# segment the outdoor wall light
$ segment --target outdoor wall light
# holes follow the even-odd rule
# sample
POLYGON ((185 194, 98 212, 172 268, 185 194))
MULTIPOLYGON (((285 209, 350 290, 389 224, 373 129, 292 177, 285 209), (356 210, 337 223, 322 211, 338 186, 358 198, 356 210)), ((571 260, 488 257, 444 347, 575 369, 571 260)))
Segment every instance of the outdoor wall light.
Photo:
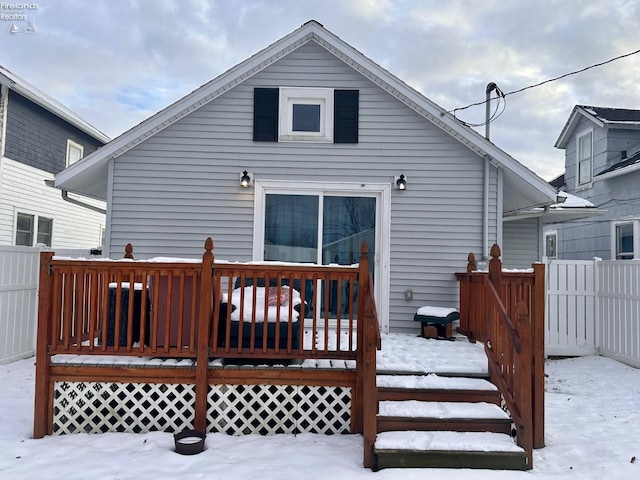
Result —
POLYGON ((406 190, 407 186, 407 181, 406 177, 402 174, 394 178, 394 188, 400 190, 406 190))
POLYGON ((240 184, 243 188, 247 188, 253 184, 253 174, 248 172, 249 171, 244 170, 240 175, 240 184))

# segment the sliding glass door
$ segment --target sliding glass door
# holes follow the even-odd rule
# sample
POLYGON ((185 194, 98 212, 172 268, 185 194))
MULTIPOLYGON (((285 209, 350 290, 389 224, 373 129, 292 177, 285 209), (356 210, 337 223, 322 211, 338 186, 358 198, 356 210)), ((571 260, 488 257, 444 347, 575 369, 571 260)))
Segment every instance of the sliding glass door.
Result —
POLYGON ((265 200, 264 260, 348 265, 358 263, 362 241, 368 241, 370 255, 375 254, 376 210, 376 199, 372 197, 357 197, 326 195, 267 194, 265 200))
MULTIPOLYGON (((370 272, 375 274, 377 200, 375 196, 354 196, 324 192, 315 192, 307 194, 269 193, 265 194, 264 213, 264 260, 326 264, 352 265, 359 262, 361 245, 364 240, 369 245, 370 272)), ((349 306, 337 304, 337 298, 348 298, 348 295, 338 295, 338 289, 348 288, 348 285, 339 285, 335 281, 328 286, 330 292, 329 313, 334 316, 339 312, 344 313, 349 306)), ((326 306, 321 302, 323 311, 326 306)), ((315 293, 324 295, 324 291, 315 293)), ((312 297, 306 300, 313 302, 312 297)))

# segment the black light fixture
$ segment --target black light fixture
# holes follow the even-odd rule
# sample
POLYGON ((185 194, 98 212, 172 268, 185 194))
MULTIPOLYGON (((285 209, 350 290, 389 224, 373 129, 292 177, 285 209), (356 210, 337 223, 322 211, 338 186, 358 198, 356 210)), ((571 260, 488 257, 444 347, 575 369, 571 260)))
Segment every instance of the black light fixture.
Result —
POLYGON ((252 183, 252 177, 250 173, 246 170, 245 170, 241 173, 240 180, 240 185, 244 188, 248 188, 252 183))
POLYGON ((395 182, 394 184, 396 189, 401 190, 406 190, 407 186, 407 181, 406 177, 402 174, 397 177, 393 177, 395 182))

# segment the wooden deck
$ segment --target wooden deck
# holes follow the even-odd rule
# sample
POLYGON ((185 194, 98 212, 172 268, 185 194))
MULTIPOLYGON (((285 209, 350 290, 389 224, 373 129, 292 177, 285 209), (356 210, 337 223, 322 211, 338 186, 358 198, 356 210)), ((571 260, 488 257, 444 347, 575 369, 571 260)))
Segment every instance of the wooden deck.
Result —
MULTIPOLYGON (((130 245, 124 261, 97 261, 58 259, 45 252, 41 258, 36 370, 34 437, 77 432, 198 430, 236 435, 251 433, 360 433, 363 437, 363 463, 365 467, 402 466, 401 454, 389 447, 394 428, 414 426, 428 430, 467 428, 472 432, 489 428, 504 433, 505 420, 409 420, 395 414, 385 420, 378 415, 379 399, 386 401, 505 402, 516 424, 519 453, 505 452, 502 459, 471 451, 468 466, 484 467, 494 460, 496 468, 531 468, 531 449, 543 443, 540 363, 543 353, 538 348, 542 305, 538 303, 544 275, 539 272, 509 277, 496 272, 494 262, 492 275, 473 271, 457 275, 461 285, 460 332, 486 343, 480 346, 460 336, 456 341, 427 339, 390 333, 381 340, 365 246, 357 266, 328 266, 213 262, 213 242, 208 238, 202 262, 133 261, 130 245), (488 377, 499 387, 492 390, 467 386, 488 377), (437 386, 436 377, 449 379, 448 387, 437 386), (418 387, 401 386, 410 376, 418 387), (386 439, 378 448, 375 444, 379 434, 386 439), (377 387, 376 376, 387 386, 377 387)), ((438 454, 407 452, 406 466, 455 465, 456 453, 438 454)), ((423 410, 433 413, 435 407, 426 405, 423 410)), ((400 411, 385 405, 384 411, 400 411)), ((448 409, 459 413, 459 405, 448 409)))

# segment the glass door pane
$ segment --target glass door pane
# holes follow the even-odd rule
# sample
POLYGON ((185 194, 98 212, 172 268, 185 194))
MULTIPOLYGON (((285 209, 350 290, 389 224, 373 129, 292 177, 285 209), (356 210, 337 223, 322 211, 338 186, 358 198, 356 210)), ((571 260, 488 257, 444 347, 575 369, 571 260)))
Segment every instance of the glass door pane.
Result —
MULTIPOLYGON (((372 197, 358 197, 324 196, 323 208, 322 264, 333 263, 343 265, 351 265, 359 262, 361 247, 363 240, 367 242, 369 250, 369 270, 373 274, 375 266, 375 239, 376 199, 372 197)), ((329 313, 334 316, 339 312, 345 315, 348 311, 349 285, 345 281, 341 286, 336 282, 331 282, 329 297, 329 313)))
POLYGON ((318 253, 318 237, 319 197, 315 195, 307 195, 267 194, 265 200, 265 221, 264 260, 295 262, 304 262, 317 263, 318 253))

